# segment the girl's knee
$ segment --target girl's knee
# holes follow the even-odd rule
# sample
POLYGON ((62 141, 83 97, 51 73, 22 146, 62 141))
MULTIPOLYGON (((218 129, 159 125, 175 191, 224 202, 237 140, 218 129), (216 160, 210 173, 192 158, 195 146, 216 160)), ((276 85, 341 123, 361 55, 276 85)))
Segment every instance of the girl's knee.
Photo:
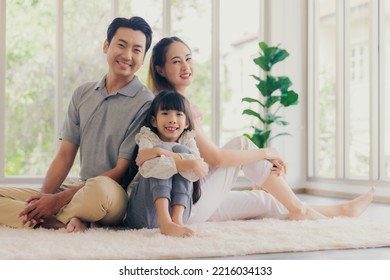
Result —
POLYGON ((158 148, 160 148, 168 151, 172 151, 172 148, 164 144, 159 144, 153 147, 158 148))
POLYGON ((187 147, 183 145, 174 145, 176 146, 172 147, 172 151, 176 153, 191 153, 191 150, 187 147))

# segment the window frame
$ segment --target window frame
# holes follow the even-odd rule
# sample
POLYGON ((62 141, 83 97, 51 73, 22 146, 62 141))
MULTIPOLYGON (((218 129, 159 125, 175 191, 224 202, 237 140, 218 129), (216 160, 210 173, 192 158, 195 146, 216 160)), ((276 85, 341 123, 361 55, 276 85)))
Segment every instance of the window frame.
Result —
MULTIPOLYGON (((212 0, 212 27, 211 60, 212 64, 211 75, 211 106, 212 110, 211 127, 211 140, 219 145, 221 128, 220 123, 220 109, 221 105, 220 98, 220 77, 219 79, 220 63, 219 53, 220 45, 220 28, 219 24, 220 19, 219 15, 220 11, 220 0, 212 0)), ((64 0, 56 0, 56 33, 55 80, 54 134, 53 139, 59 134, 64 117, 63 113, 64 101, 64 72, 62 66, 64 62, 64 0)), ((37 184, 42 183, 44 176, 6 176, 4 171, 5 169, 5 159, 3 156, 0 160, 0 184, 37 184)), ((7 0, 0 0, 0 61, 5 61, 6 56, 5 38, 6 40, 6 4, 7 0)), ((171 23, 172 19, 171 10, 172 5, 171 0, 160 0, 163 4, 163 17, 162 36, 171 36, 171 23)), ((5 102, 0 102, 0 154, 5 155, 5 102)), ((0 100, 5 100, 5 63, 0 64, 0 100)), ((119 15, 119 0, 111 0, 110 14, 113 19, 119 15)), ((263 33, 263 20, 259 21, 260 38, 262 38, 263 33)), ((259 14, 263 15, 264 0, 260 0, 260 9, 259 14)))
MULTIPOLYGON (((318 142, 319 137, 318 116, 318 58, 318 28, 319 24, 318 7, 318 1, 308 0, 308 76, 307 85, 308 85, 307 130, 308 149, 307 160, 307 184, 309 188, 330 192, 345 192, 356 191, 360 187, 372 185, 383 187, 388 187, 390 178, 385 175, 385 125, 384 102, 380 102, 384 97, 385 92, 384 85, 384 64, 380 58, 384 56, 384 29, 384 9, 380 7, 385 4, 383 0, 375 1, 369 0, 369 12, 370 16, 369 29, 370 34, 369 53, 369 89, 370 93, 369 116, 370 149, 369 172, 369 179, 350 178, 348 171, 348 137, 347 133, 349 125, 345 118, 349 115, 348 108, 349 101, 346 93, 337 99, 336 127, 336 178, 325 178, 318 175, 318 142)), ((346 41, 348 42, 348 31, 346 27, 349 17, 349 0, 336 1, 336 42, 337 48, 336 77, 336 84, 337 92, 349 93, 349 66, 348 58, 344 55, 348 53, 346 41)))

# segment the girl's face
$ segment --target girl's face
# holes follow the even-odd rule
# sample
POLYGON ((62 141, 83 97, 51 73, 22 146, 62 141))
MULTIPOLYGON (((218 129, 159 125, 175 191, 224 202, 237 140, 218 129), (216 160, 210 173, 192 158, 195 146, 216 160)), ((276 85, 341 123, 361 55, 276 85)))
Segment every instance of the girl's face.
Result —
POLYGON ((172 85, 177 92, 184 94, 186 89, 192 82, 195 73, 193 64, 192 59, 192 53, 183 43, 179 42, 173 42, 168 48, 166 55, 166 60, 165 64, 162 68, 157 66, 157 70, 159 74, 166 78, 172 85))
POLYGON ((165 142, 175 142, 178 140, 182 133, 188 126, 185 113, 180 111, 172 110, 158 110, 155 118, 153 117, 151 121, 152 126, 156 128, 158 132, 160 139, 165 142))

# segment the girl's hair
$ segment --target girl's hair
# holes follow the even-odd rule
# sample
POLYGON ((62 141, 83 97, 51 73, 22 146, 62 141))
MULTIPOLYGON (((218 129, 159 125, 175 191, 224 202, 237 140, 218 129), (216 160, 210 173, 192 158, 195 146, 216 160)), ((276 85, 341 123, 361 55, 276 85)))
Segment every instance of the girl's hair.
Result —
POLYGON ((181 112, 185 114, 188 125, 187 130, 193 130, 193 123, 192 116, 189 104, 186 98, 181 94, 173 90, 163 90, 157 94, 152 103, 147 115, 146 122, 146 126, 150 128, 152 131, 158 135, 158 132, 156 128, 152 126, 151 121, 154 116, 155 119, 159 110, 175 110, 181 112))
MULTIPOLYGON (((153 116, 155 119, 159 110, 175 110, 181 112, 185 114, 188 127, 184 130, 192 130, 194 126, 193 127, 193 122, 190 108, 189 103, 185 97, 181 94, 175 91, 171 90, 163 90, 157 94, 152 103, 147 116, 146 121, 146 126, 150 128, 152 131, 158 135, 157 129, 150 124, 153 116)), ((198 201, 201 195, 200 181, 199 180, 193 183, 193 188, 192 199, 194 204, 198 201)))
POLYGON ((149 70, 147 80, 147 85, 154 94, 162 90, 172 90, 174 89, 171 83, 164 77, 160 75, 157 71, 156 66, 163 68, 166 62, 166 54, 170 45, 175 42, 183 43, 190 51, 190 49, 187 44, 179 38, 175 36, 171 37, 166 37, 160 40, 153 48, 149 66, 149 70))

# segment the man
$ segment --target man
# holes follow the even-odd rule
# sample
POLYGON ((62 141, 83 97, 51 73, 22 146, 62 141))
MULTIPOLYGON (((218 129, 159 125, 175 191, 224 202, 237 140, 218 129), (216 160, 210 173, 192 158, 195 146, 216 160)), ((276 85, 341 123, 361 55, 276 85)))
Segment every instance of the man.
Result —
POLYGON ((154 95, 140 81, 135 74, 143 64, 147 52, 150 47, 152 39, 152 30, 148 23, 140 17, 129 18, 115 18, 108 28, 103 50, 107 58, 108 72, 100 82, 89 82, 76 89, 72 97, 61 135, 61 144, 58 152, 48 170, 40 192, 36 189, 0 188, 0 224, 16 227, 33 227, 38 224, 44 227, 53 228, 66 227, 68 232, 82 230, 84 225, 80 222, 98 222, 104 225, 116 225, 121 223, 126 210, 127 196, 125 189, 136 173, 135 161, 136 145, 134 139, 144 121, 154 95), (69 184, 64 182, 71 168, 79 148, 81 163, 80 177, 83 182, 76 184, 69 184))

